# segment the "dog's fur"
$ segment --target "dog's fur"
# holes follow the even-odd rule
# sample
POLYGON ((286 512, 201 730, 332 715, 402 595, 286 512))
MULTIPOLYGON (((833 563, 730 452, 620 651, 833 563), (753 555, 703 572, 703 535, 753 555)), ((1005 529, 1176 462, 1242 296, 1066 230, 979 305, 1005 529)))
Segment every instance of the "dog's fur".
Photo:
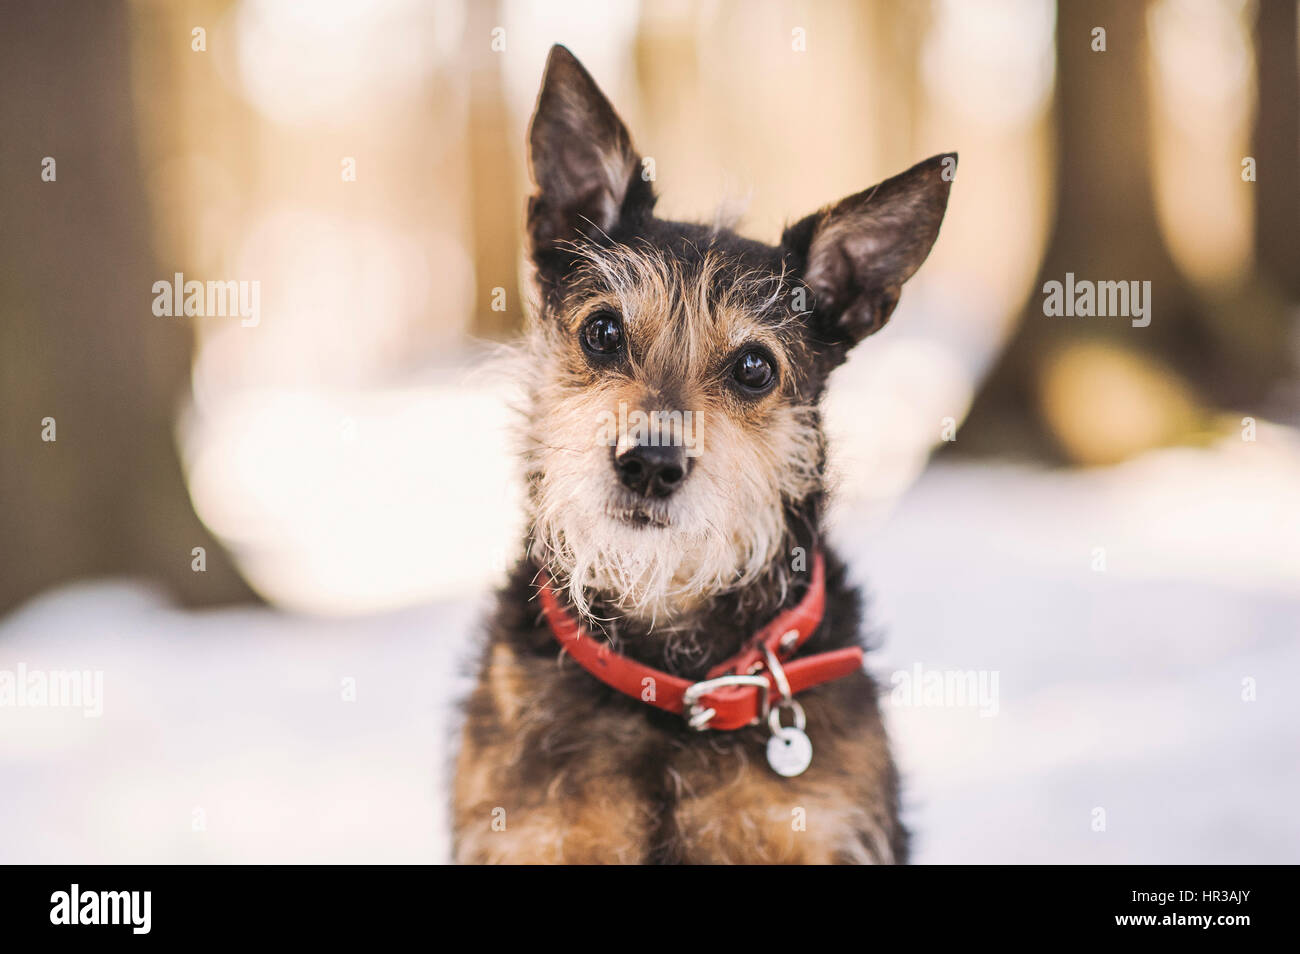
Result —
POLYGON ((468 702, 454 794, 455 857, 459 862, 903 862, 908 838, 898 819, 898 786, 870 677, 863 671, 800 694, 815 755, 805 775, 781 778, 764 761, 767 727, 696 733, 678 717, 613 691, 562 655, 534 597, 542 569, 586 626, 628 657, 694 680, 737 651, 772 617, 804 596, 814 548, 827 555, 827 604, 824 620, 799 655, 859 644, 860 598, 821 536, 825 450, 818 405, 829 374, 853 345, 886 324, 902 287, 928 255, 945 212, 955 155, 939 156, 797 222, 774 248, 720 229, 654 218, 654 195, 623 123, 578 61, 558 45, 550 55, 529 136, 535 193, 527 219, 538 299, 525 351, 528 395, 525 458, 530 514, 526 552, 498 599, 476 689, 468 702), (597 422, 620 405, 641 410, 692 409, 700 417, 703 447, 677 490, 666 498, 642 498, 621 487, 597 422), (626 346, 614 359, 593 358, 578 343, 586 321, 601 313, 620 317, 626 346), (731 380, 737 355, 756 346, 776 369, 776 385, 766 394, 747 394, 731 380))

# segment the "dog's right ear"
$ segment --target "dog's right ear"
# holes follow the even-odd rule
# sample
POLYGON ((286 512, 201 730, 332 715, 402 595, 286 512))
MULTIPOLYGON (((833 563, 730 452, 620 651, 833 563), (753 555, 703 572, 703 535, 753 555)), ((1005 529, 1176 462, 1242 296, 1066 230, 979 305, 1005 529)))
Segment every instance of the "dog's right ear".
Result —
POLYGON ((652 188, 639 174, 640 159, 632 146, 628 131, 584 67, 564 46, 554 45, 550 52, 529 133, 531 174, 538 190, 528 204, 528 228, 534 259, 541 267, 565 243, 584 238, 601 241, 623 221, 649 212, 655 203, 652 188))

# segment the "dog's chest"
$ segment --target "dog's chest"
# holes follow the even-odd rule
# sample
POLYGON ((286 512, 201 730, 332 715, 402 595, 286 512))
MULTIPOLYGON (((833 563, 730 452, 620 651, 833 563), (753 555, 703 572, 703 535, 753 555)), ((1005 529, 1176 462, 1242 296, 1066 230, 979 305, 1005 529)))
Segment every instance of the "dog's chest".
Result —
POLYGON ((748 729, 733 733, 690 733, 676 719, 626 700, 611 700, 582 673, 557 672, 555 660, 521 656, 499 643, 487 657, 480 683, 470 703, 458 773, 456 799, 457 861, 568 862, 804 863, 893 861, 892 769, 875 713, 851 710, 860 696, 842 685, 808 697, 808 732, 817 755, 805 774, 784 778, 767 764, 767 729, 748 729))

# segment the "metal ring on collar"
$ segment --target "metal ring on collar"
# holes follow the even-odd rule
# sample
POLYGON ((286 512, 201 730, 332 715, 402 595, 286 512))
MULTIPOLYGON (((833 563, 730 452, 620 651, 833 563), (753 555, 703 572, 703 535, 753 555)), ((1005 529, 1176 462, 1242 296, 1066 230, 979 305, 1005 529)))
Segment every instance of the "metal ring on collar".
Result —
POLYGON ((773 652, 764 642, 761 647, 766 660, 766 664, 780 697, 780 704, 792 700, 793 694, 782 665, 773 652))
POLYGON ((781 735, 784 728, 781 724, 781 712, 783 708, 788 708, 792 711, 794 718, 792 727, 802 732, 806 726, 806 715, 803 708, 797 700, 790 699, 771 708, 768 719, 769 727, 773 735, 781 735))

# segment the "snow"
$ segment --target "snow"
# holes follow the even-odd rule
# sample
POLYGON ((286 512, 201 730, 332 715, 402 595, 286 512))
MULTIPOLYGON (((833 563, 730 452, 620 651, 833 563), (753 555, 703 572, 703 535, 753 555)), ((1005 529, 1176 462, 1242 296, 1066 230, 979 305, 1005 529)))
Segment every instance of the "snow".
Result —
MULTIPOLYGON (((992 707, 885 704, 919 862, 1247 863, 1300 861, 1300 700, 1292 687, 1300 668, 1300 455, 1277 434, 1274 443, 1162 452, 1118 468, 1077 473, 969 464, 932 466, 884 520, 864 506, 840 512, 831 533, 870 592, 880 646, 867 663, 889 692, 893 673, 937 670, 997 673, 996 713, 992 707)), ((74 708, 0 706, 0 862, 419 862, 447 860, 448 764, 486 586, 457 599, 363 617, 327 619, 263 608, 184 613, 132 580, 84 582, 46 593, 0 622, 0 670, 103 670, 103 714, 95 719, 74 708)))

